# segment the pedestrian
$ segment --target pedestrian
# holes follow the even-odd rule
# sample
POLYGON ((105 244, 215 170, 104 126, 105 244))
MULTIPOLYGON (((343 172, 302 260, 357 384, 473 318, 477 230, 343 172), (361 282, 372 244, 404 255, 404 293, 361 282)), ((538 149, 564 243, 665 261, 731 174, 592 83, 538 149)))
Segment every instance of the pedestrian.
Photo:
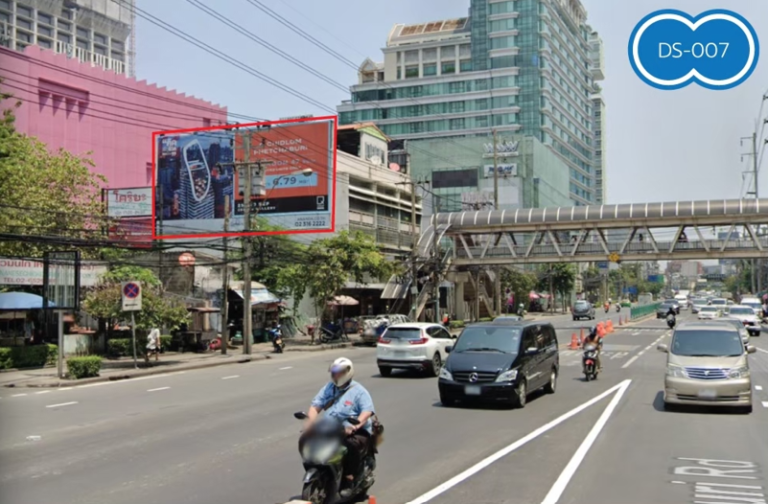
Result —
POLYGON ((148 335, 146 348, 145 357, 146 362, 149 362, 151 354, 154 354, 156 363, 159 359, 159 354, 161 345, 160 332, 158 328, 153 328, 148 335))

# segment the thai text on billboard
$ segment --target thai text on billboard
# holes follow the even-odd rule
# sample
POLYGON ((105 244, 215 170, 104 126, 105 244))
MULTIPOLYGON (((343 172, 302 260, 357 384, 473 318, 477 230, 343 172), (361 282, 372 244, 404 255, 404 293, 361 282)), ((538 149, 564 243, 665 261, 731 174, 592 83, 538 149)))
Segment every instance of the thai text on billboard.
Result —
POLYGON ((107 215, 111 218, 134 217, 148 217, 152 215, 152 187, 140 187, 138 188, 130 188, 108 189, 104 189, 104 197, 107 208, 107 215))
MULTIPOLYGON (((31 260, 10 258, 0 258, 0 285, 43 285, 43 262, 31 260)), ((106 263, 92 262, 81 262, 80 281, 80 285, 84 287, 93 286, 97 284, 100 275, 107 271, 106 263)))

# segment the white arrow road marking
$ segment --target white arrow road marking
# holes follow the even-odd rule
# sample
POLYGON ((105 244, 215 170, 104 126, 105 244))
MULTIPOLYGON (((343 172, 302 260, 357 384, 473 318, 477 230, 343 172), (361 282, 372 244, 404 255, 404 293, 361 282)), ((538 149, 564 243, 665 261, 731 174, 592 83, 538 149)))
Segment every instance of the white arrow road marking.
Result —
POLYGON ((155 388, 147 390, 147 392, 153 392, 165 390, 172 388, 170 387, 158 387, 160 388, 155 388))
MULTIPOLYGON (((537 429, 520 439, 486 458, 454 477, 406 504, 423 504, 431 500, 454 487, 502 458, 506 456, 579 413, 612 394, 617 393, 606 410, 607 416, 604 412, 597 424, 605 417, 604 424, 631 382, 629 379, 614 386, 590 400, 571 410, 537 429)), ((592 435, 591 431, 587 438, 592 435)))
POLYGON ((222 377, 222 380, 227 380, 232 379, 239 378, 239 375, 232 375, 230 376, 222 377))

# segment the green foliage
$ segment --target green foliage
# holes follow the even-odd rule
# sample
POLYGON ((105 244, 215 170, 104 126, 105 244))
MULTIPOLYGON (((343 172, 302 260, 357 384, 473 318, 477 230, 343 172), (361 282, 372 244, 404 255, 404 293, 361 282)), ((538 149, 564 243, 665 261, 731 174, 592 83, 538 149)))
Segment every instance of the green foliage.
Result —
MULTIPOLYGON (((105 178, 90 171, 95 166, 89 158, 72 154, 62 149, 51 153, 43 142, 15 131, 13 111, 6 108, 0 121, 0 210, 0 228, 12 234, 83 239, 100 239, 98 231, 102 223, 100 188, 107 183, 105 178)), ((31 243, 25 240, 0 241, 0 255, 23 256, 41 256, 44 252, 55 248, 61 250, 63 246, 40 243, 31 243)), ((84 255, 96 255, 96 251, 85 250, 84 255)), ((9 98, 4 94, 0 100, 9 98)))
POLYGON ((484 317, 479 319, 479 322, 489 322, 493 321, 493 318, 491 317, 484 317))
POLYGON ((449 325, 451 329, 459 329, 465 327, 465 322, 462 320, 454 320, 456 321, 451 321, 449 325))
POLYGON ((514 295, 515 306, 522 302, 526 307, 530 292, 535 289, 538 280, 535 274, 511 268, 503 268, 501 275, 502 290, 510 289, 514 295))
POLYGON ((0 369, 19 369, 35 367, 41 367, 47 365, 52 365, 56 363, 58 348, 56 345, 49 344, 45 345, 41 345, 10 347, 0 347, 0 369))
MULTIPOLYGON (((107 355, 112 358, 125 357, 133 357, 132 338, 112 338, 107 341, 107 355)), ((143 357, 146 351, 147 335, 136 335, 137 356, 143 357)), ((161 350, 166 351, 170 348, 172 337, 168 334, 161 337, 161 350)))
POLYGON ((540 290, 550 291, 550 285, 552 290, 555 290, 549 294, 558 294, 563 302, 563 309, 565 309, 566 300, 573 291, 575 285, 576 273, 577 272, 575 264, 569 263, 555 263, 548 265, 543 265, 539 270, 539 275, 538 286, 540 290))
POLYGON ((98 356, 83 356, 81 357, 72 357, 67 360, 67 364, 68 374, 70 378, 78 379, 99 376, 102 360, 102 358, 98 356))
POLYGON ((175 330, 190 319, 189 313, 182 302, 164 295, 160 282, 151 270, 134 266, 124 266, 112 270, 103 275, 97 285, 89 290, 83 303, 84 310, 92 316, 105 320, 110 328, 118 321, 129 319, 129 314, 121 311, 121 282, 139 279, 142 284, 142 310, 135 313, 136 329, 142 331, 148 331, 156 327, 165 327, 171 330, 175 330))

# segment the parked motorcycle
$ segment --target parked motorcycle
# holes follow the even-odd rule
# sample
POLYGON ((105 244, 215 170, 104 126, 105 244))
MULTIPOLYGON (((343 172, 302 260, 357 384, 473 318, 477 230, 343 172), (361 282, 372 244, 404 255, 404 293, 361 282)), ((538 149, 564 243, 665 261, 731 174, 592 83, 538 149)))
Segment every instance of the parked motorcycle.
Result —
MULTIPOLYGON (((367 449, 362 459, 362 466, 358 471, 351 497, 345 500, 339 494, 343 476, 343 463, 346 450, 343 444, 346 434, 343 424, 335 419, 323 417, 315 423, 305 437, 301 453, 305 470, 301 499, 316 504, 332 504, 356 501, 358 497, 365 495, 374 483, 374 471, 376 466, 375 451, 373 445, 367 449)), ((346 421, 353 425, 359 425, 359 419, 350 416, 346 421)), ((302 412, 294 413, 295 419, 304 420, 308 417, 302 412)))
POLYGON ((667 316, 666 321, 669 328, 669 329, 673 329, 674 328, 676 324, 676 320, 675 316, 670 314, 670 315, 667 316))
POLYGON ((274 351, 277 353, 283 353, 285 346, 282 336, 281 326, 279 325, 269 330, 270 338, 272 342, 274 351))
POLYGON ((597 378, 599 371, 597 367, 597 362, 598 346, 594 344, 587 344, 584 349, 583 356, 583 371, 586 381, 595 380, 597 378))
POLYGON ((341 341, 348 341, 349 339, 340 326, 333 324, 328 324, 320 328, 320 339, 321 343, 331 343, 341 341))

